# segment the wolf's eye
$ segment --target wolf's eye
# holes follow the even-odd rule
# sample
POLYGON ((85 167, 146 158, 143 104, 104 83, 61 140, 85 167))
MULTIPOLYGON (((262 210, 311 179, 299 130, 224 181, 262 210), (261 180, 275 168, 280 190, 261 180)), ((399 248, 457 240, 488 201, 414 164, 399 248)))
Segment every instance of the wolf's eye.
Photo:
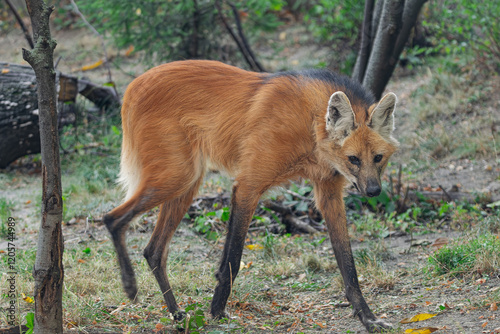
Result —
POLYGON ((383 157, 384 156, 379 154, 374 157, 374 162, 377 163, 381 161, 383 157))
POLYGON ((358 166, 362 163, 361 162, 356 156, 348 156, 348 158, 350 162, 351 163, 358 166))

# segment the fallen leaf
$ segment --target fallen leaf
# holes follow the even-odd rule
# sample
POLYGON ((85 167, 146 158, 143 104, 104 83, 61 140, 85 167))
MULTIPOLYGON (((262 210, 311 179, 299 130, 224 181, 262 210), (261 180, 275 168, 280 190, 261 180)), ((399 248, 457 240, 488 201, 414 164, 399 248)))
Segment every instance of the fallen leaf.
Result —
POLYGON ((79 259, 78 262, 81 263, 85 263, 86 261, 82 259, 79 259))
POLYGON ((33 298, 30 297, 25 295, 24 293, 21 293, 22 299, 26 301, 28 303, 34 303, 34 302, 33 298))
POLYGON ((6 74, 10 72, 10 70, 5 68, 3 69, 2 69, 1 73, 4 74, 6 74))
POLYGON ((451 306, 445 302, 444 305, 445 308, 448 309, 453 309, 454 307, 455 306, 451 306))
POLYGON ((399 322, 403 324, 408 323, 421 321, 429 319, 437 315, 438 314, 434 314, 422 313, 423 314, 418 314, 414 316, 411 318, 405 318, 399 322))
POLYGON ((477 285, 483 284, 487 281, 486 280, 485 278, 481 278, 475 281, 476 286, 477 285))
POLYGON ((263 246, 256 244, 249 244, 251 245, 246 245, 245 247, 250 250, 260 250, 264 248, 263 246))
POLYGON ((157 332, 158 332, 162 331, 162 333, 165 328, 166 327, 162 324, 156 324, 155 327, 156 328, 152 331, 157 332))
POLYGON ((84 66, 79 69, 82 71, 87 71, 92 70, 97 68, 103 64, 103 60, 102 59, 90 65, 84 66))
POLYGON ((447 245, 449 241, 449 239, 444 237, 440 238, 437 238, 431 246, 437 248, 435 249, 439 249, 445 245, 447 245))
POLYGON ((481 325, 483 328, 487 326, 488 322, 485 322, 481 325))
POLYGON ((323 324, 319 322, 316 322, 314 323, 323 329, 327 327, 323 324))
POLYGON ((425 302, 426 306, 432 305, 433 303, 429 301, 427 301, 425 302))
POLYGON ((26 204, 30 204, 31 202, 31 200, 29 200, 24 203, 26 204))
POLYGON ((411 329, 406 329, 404 333, 419 334, 428 334, 436 331, 440 329, 439 328, 431 327, 423 327, 425 328, 411 329))
POLYGON ((127 56, 127 57, 131 55, 134 50, 135 49, 133 45, 130 45, 128 49, 125 52, 125 56, 127 56))
POLYGON ((498 309, 498 307, 496 303, 492 303, 490 306, 490 311, 497 311, 498 309))

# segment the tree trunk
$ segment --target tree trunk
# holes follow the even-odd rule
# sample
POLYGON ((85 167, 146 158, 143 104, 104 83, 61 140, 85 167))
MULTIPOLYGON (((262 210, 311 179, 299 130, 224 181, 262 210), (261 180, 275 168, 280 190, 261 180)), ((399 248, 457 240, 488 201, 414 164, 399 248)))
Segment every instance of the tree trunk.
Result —
POLYGON ((62 262, 63 248, 63 239, 61 227, 63 202, 62 195, 57 116, 57 104, 55 78, 56 74, 53 64, 53 53, 56 43, 51 37, 49 25, 49 19, 54 7, 49 7, 41 0, 25 0, 32 23, 35 48, 30 51, 23 49, 23 57, 33 68, 36 74, 37 82, 42 169, 43 188, 41 208, 42 217, 39 231, 36 258, 33 271, 35 282, 34 296, 35 306, 34 333, 43 334, 63 333, 62 322, 62 299, 63 279, 64 275, 62 262))
POLYGON ((372 26, 372 18, 373 14, 374 0, 366 0, 365 2, 364 17, 362 25, 361 36, 361 43, 360 48, 353 71, 352 78, 359 82, 363 82, 363 75, 365 72, 370 53, 371 48, 372 26))
POLYGON ((366 0, 361 43, 352 77, 374 93, 376 99, 380 98, 398 62, 400 55, 416 22, 419 12, 426 0, 378 0, 373 6, 373 0, 366 0))
POLYGON ((390 78, 397 62, 398 58, 393 58, 393 52, 402 24, 402 16, 404 5, 404 0, 385 0, 378 27, 371 52, 369 61, 367 65, 365 75, 363 79, 363 85, 372 91, 379 100, 386 85, 390 78))
POLYGON ((13 161, 23 155, 40 152, 40 143, 38 115, 38 101, 36 91, 36 80, 33 71, 30 67, 17 65, 11 65, 7 67, 2 67, 2 73, 0 76, 0 168, 4 168, 13 161))

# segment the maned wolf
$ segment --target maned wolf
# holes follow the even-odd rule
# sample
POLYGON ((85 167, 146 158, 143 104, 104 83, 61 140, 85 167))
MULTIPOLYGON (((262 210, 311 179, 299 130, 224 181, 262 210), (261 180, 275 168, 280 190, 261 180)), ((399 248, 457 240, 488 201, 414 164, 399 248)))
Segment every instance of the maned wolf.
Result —
POLYGON ((351 182, 363 195, 374 197, 381 193, 381 174, 399 143, 392 137, 396 96, 392 93, 387 94, 377 103, 372 95, 351 79, 321 70, 267 74, 250 72, 214 61, 181 61, 162 65, 150 70, 136 79, 127 87, 122 108, 123 138, 120 179, 127 192, 125 202, 104 216, 104 221, 111 234, 118 257, 124 289, 130 299, 136 298, 137 290, 133 269, 126 249, 125 234, 129 222, 137 215, 156 206, 161 206, 159 218, 144 255, 157 280, 169 310, 178 319, 184 317, 176 302, 166 274, 166 264, 170 240, 198 190, 208 164, 217 166, 235 177, 232 193, 230 221, 221 261, 216 276, 218 282, 211 305, 211 314, 217 318, 225 317, 225 306, 238 271, 248 228, 261 195, 270 188, 300 177, 310 179, 314 186, 315 201, 326 222, 334 252, 343 278, 347 297, 359 319, 371 333, 392 327, 374 316, 364 299, 360 290, 347 229, 343 195, 343 188, 351 182))

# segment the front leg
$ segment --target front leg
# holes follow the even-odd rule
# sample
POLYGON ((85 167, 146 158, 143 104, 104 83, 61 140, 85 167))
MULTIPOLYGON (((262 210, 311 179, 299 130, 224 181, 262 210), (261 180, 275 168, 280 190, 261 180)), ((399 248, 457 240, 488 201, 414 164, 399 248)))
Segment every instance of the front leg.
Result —
POLYGON ((233 188, 230 218, 228 224, 228 232, 225 243, 222 258, 216 276, 218 283, 215 289, 214 295, 211 306, 211 313, 213 317, 218 319, 226 317, 225 308, 228 299, 230 295, 233 283, 239 271, 242 254, 249 225, 258 203, 260 196, 263 191, 249 191, 247 184, 237 181, 233 188))
POLYGON ((316 204, 322 213, 326 222, 334 252, 339 267, 344 281, 346 296, 353 308, 354 315, 357 315, 366 328, 370 333, 377 332, 392 328, 390 324, 378 319, 374 316, 362 295, 359 284, 347 228, 345 209, 343 198, 343 190, 345 182, 344 176, 337 175, 326 181, 315 182, 315 187, 314 187, 316 204))

